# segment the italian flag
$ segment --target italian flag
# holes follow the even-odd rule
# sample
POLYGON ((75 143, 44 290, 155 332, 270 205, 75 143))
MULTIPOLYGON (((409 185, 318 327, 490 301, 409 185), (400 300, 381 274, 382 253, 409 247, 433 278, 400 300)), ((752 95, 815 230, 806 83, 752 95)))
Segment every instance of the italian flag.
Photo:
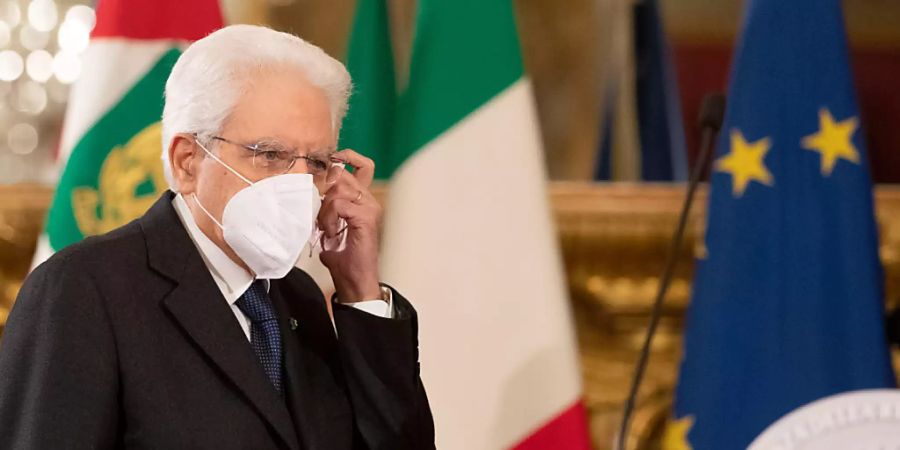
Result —
POLYGON ((340 136, 340 147, 353 149, 376 161, 376 171, 375 178, 381 180, 388 176, 390 167, 385 162, 391 149, 392 128, 397 94, 387 6, 385 0, 358 0, 352 29, 349 38, 346 66, 352 77, 353 83, 353 91, 348 112, 342 124, 340 136))
POLYGON ((61 174, 34 260, 35 265, 45 260, 54 252, 87 236, 107 232, 142 215, 168 187, 163 175, 161 160, 161 118, 164 86, 172 67, 186 44, 203 37, 222 26, 222 17, 217 0, 100 0, 96 12, 97 19, 89 46, 84 55, 82 76, 72 87, 60 142, 58 158, 61 174))
POLYGON ((386 206, 381 276, 414 300, 419 313, 422 376, 432 404, 439 449, 590 449, 575 341, 561 260, 548 202, 542 147, 530 83, 524 73, 511 0, 420 0, 408 85, 398 100, 391 156, 386 161, 392 180, 386 206))

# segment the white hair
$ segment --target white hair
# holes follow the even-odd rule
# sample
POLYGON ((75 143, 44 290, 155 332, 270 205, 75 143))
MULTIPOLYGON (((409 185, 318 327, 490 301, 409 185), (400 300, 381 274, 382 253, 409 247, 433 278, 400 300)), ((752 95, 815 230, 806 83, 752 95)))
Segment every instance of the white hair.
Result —
POLYGON ((310 83, 323 91, 329 101, 333 128, 337 132, 346 112, 351 86, 350 76, 343 64, 325 53, 322 49, 294 35, 255 25, 233 25, 222 28, 191 44, 178 59, 170 74, 165 87, 165 104, 162 117, 162 158, 165 177, 173 191, 179 191, 171 171, 168 150, 176 133, 194 133, 206 139, 218 133, 253 76, 263 69, 287 66, 299 69, 310 83))

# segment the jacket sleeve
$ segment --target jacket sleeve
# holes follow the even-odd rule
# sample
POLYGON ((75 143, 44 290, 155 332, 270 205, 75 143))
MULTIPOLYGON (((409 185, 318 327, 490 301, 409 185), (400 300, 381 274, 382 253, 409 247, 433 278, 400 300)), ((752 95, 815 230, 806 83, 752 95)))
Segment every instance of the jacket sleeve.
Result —
POLYGON ((58 254, 33 272, 24 283, 11 312, 0 343, 0 430, 0 449, 46 449, 50 448, 91 449, 113 448, 116 444, 118 412, 117 401, 118 382, 116 353, 110 321, 93 282, 84 270, 65 256, 58 254))
POLYGON ((372 450, 391 449, 434 449, 434 424, 427 398, 419 373, 417 328, 417 313, 407 300, 391 287, 393 292, 394 318, 390 319, 376 316, 350 306, 334 304, 334 319, 338 334, 341 360, 353 409, 357 431, 364 441, 365 447, 372 450))

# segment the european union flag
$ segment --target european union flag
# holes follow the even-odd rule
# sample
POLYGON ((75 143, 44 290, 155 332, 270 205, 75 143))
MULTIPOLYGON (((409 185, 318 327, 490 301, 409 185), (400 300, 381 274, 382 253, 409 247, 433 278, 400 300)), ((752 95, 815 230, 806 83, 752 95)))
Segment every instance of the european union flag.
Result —
POLYGON ((686 333, 685 353, 676 394, 674 418, 666 432, 666 448, 744 449, 769 425, 796 408, 818 399, 847 390, 895 386, 883 324, 883 292, 869 171, 850 68, 840 0, 750 0, 746 10, 744 27, 733 67, 728 105, 713 167, 704 254, 698 265, 686 333))

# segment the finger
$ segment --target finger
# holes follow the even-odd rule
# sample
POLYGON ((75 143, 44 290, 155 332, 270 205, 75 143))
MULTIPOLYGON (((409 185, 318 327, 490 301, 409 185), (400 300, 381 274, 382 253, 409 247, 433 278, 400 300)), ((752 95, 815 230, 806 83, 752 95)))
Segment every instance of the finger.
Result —
POLYGON ((353 177, 341 177, 322 194, 327 198, 341 198, 354 199, 361 189, 358 181, 353 177))
POLYGON ((326 198, 321 207, 317 217, 317 225, 324 233, 325 237, 332 237, 336 235, 340 228, 340 217, 335 202, 340 201, 345 201, 347 200, 335 199, 330 199, 326 198))
POLYGON ((332 198, 335 199, 346 199, 358 204, 368 203, 376 200, 374 196, 367 188, 360 186, 360 182, 353 177, 342 177, 323 194, 326 199, 332 198))
POLYGON ((326 237, 330 238, 339 234, 343 230, 339 219, 343 218, 346 222, 346 226, 351 229, 360 229, 371 225, 374 230, 374 225, 377 221, 380 209, 372 206, 357 204, 345 199, 332 199, 324 203, 319 213, 318 220, 319 228, 325 232, 326 237))
POLYGON ((339 264, 339 260, 341 259, 342 252, 336 249, 340 247, 335 247, 335 249, 327 250, 323 249, 319 254, 319 259, 327 268, 331 269, 339 264))
POLYGON ((361 185, 366 187, 370 186, 374 177, 375 169, 375 164, 373 160, 360 154, 353 150, 349 149, 345 149, 335 153, 333 157, 351 166, 355 169, 353 178, 357 179, 361 185))
MULTIPOLYGON (((319 253, 319 259, 327 268, 331 268, 334 260, 335 256, 338 252, 330 251, 324 251, 319 253)), ((329 301, 325 301, 330 307, 331 302, 329 301)), ((333 317, 333 314, 329 308, 329 312, 333 317)))

